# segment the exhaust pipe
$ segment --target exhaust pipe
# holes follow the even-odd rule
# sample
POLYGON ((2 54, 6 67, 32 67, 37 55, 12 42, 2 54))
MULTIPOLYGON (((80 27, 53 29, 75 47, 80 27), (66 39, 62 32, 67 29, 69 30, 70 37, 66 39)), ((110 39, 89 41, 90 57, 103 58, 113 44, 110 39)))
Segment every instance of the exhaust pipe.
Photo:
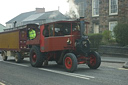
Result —
POLYGON ((81 32, 81 37, 84 36, 85 28, 85 24, 84 17, 80 17, 80 27, 81 29, 80 34, 81 32))
POLYGON ((14 25, 14 29, 16 26, 17 20, 16 22, 15 20, 14 25))

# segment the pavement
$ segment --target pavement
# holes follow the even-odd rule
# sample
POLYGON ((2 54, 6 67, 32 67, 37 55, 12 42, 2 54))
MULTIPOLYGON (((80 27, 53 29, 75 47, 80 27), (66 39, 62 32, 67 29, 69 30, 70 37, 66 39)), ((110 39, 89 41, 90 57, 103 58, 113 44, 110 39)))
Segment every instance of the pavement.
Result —
POLYGON ((121 67, 126 68, 128 69, 128 57, 124 57, 120 56, 121 57, 117 56, 119 57, 106 55, 104 56, 103 54, 101 57, 101 61, 104 62, 117 63, 123 63, 125 64, 121 67))

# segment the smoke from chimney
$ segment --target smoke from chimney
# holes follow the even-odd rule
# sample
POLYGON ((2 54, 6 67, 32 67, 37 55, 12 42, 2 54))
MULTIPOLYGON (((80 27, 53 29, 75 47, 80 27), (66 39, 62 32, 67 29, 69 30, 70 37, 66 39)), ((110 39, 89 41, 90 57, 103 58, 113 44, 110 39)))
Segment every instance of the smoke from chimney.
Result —
POLYGON ((69 4, 69 16, 72 18, 79 18, 80 17, 79 14, 78 9, 79 9, 78 5, 75 4, 75 0, 68 0, 69 4))

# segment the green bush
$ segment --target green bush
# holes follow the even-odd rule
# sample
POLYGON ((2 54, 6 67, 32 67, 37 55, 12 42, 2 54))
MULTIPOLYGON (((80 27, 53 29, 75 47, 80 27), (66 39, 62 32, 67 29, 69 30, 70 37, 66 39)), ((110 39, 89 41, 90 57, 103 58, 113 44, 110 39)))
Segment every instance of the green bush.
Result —
POLYGON ((109 45, 117 43, 116 42, 116 40, 115 40, 113 32, 109 31, 110 30, 107 30, 103 31, 102 35, 103 33, 103 37, 102 44, 104 44, 107 45, 105 44, 109 45))
POLYGON ((117 43, 118 43, 124 46, 127 45, 128 45, 128 24, 124 24, 120 23, 116 25, 114 29, 114 35, 116 39, 117 43))
POLYGON ((87 35, 89 36, 89 39, 91 43, 91 48, 98 48, 102 40, 102 36, 103 38, 102 34, 98 33, 100 34, 91 34, 87 35))
POLYGON ((112 45, 117 44, 115 38, 111 38, 108 43, 110 45, 112 45))
POLYGON ((111 31, 107 30, 106 30, 102 33, 103 35, 103 39, 105 42, 109 42, 109 41, 112 37, 111 31))

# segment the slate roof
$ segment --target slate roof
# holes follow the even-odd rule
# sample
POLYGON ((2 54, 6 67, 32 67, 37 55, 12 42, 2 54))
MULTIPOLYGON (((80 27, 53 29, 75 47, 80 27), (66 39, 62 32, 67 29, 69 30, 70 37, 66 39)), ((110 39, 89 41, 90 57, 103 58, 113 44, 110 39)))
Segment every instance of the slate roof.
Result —
POLYGON ((16 20, 18 23, 21 22, 25 24, 27 24, 31 22, 32 24, 32 22, 35 23, 39 23, 39 20, 41 22, 42 20, 42 23, 44 19, 45 22, 57 21, 58 20, 66 19, 69 17, 67 17, 57 10, 53 11, 51 11, 42 13, 38 13, 35 11, 34 11, 23 13, 19 15, 7 22, 6 23, 6 24, 10 23, 14 23, 16 20))
POLYGON ((5 30, 2 30, 7 28, 1 24, 0 25, 0 32, 2 32, 5 30))
POLYGON ((35 13, 35 11, 31 11, 31 12, 22 13, 19 15, 15 17, 7 22, 6 21, 6 25, 8 23, 13 23, 15 21, 20 22, 29 16, 35 13))

